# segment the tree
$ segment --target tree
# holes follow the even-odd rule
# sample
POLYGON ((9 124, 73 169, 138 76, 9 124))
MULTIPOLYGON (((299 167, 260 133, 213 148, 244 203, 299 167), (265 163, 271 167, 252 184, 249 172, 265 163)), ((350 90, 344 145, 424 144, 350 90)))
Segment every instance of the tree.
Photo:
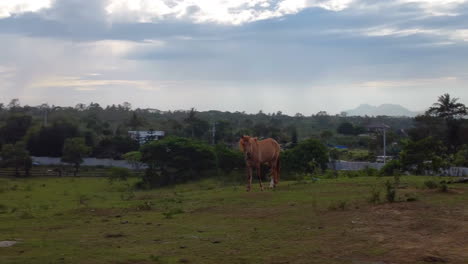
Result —
POLYGON ((14 112, 19 110, 21 107, 19 100, 19 99, 16 98, 11 100, 7 107, 8 107, 9 111, 10 111, 14 112))
POLYGON ((65 142, 63 150, 63 155, 61 160, 64 162, 73 164, 74 168, 75 168, 74 175, 75 177, 77 174, 80 166, 83 161, 83 157, 85 157, 90 151, 90 147, 86 146, 84 138, 70 138, 65 140, 65 142))
POLYGON ((458 102, 460 98, 452 98, 447 92, 446 94, 439 96, 437 102, 432 105, 426 113, 428 115, 435 116, 446 119, 454 119, 462 117, 467 115, 467 107, 463 104, 458 102))
POLYGON ((348 135, 354 135, 355 133, 355 129, 353 124, 349 122, 343 122, 338 126, 337 131, 339 134, 348 135))
POLYGON ((441 141, 431 137, 429 137, 418 141, 409 141, 404 144, 403 150, 400 156, 401 162, 402 167, 406 170, 413 171, 417 173, 423 173, 429 170, 437 173, 440 169, 448 166, 447 161, 446 163, 447 157, 445 156, 446 148, 441 141))
POLYGON ((225 173, 229 174, 233 169, 238 168, 243 166, 244 162, 244 158, 243 154, 239 151, 236 151, 230 148, 223 144, 217 144, 214 149, 216 156, 217 163, 217 167, 223 171, 225 173))
POLYGON ((52 126, 42 127, 37 130, 31 132, 27 140, 27 146, 33 156, 38 156, 61 157, 64 145, 65 140, 68 138, 77 137, 79 133, 78 127, 74 124, 64 121, 57 120, 53 122, 52 126))
POLYGON ((315 139, 311 138, 301 142, 295 147, 289 150, 282 152, 281 159, 282 166, 294 172, 310 172, 312 173, 316 171, 316 169, 326 169, 328 161, 328 151, 325 145, 319 141, 315 139))
POLYGON ((134 170, 140 170, 143 164, 141 160, 142 159, 142 155, 140 151, 130 151, 132 152, 125 153, 122 157, 129 163, 130 163, 134 170))
POLYGON ((145 120, 144 119, 139 117, 136 112, 133 112, 131 117, 128 121, 127 124, 132 130, 136 130, 139 127, 143 126, 145 124, 145 120))
POLYGON ((3 146, 0 155, 2 159, 2 167, 10 167, 10 166, 15 168, 15 176, 18 177, 20 176, 19 169, 23 168, 25 172, 25 176, 29 176, 29 171, 32 166, 32 160, 30 156, 28 151, 27 151, 23 142, 18 142, 15 144, 7 144, 3 146))
POLYGON ((326 131, 322 131, 320 135, 320 138, 327 143, 328 143, 328 142, 333 136, 333 132, 329 130, 324 130, 326 131))
POLYGON ((447 129, 445 141, 448 143, 450 152, 454 153, 457 149, 463 142, 463 139, 459 132, 462 127, 462 118, 468 114, 467 107, 463 104, 458 102, 460 98, 452 98, 449 94, 446 94, 439 96, 438 101, 431 106, 427 112, 426 110, 426 115, 430 116, 434 116, 445 120, 447 129))
POLYGON ((14 143, 22 139, 31 125, 32 121, 32 117, 28 115, 20 114, 13 114, 8 117, 5 125, 0 128, 0 135, 5 143, 14 143))
POLYGON ((216 167, 216 158, 212 147, 206 144, 192 139, 176 137, 167 137, 161 140, 152 142, 143 146, 141 150, 142 154, 142 160, 148 167, 143 178, 143 184, 149 187, 163 186, 195 179, 200 178, 202 170, 212 169, 216 167))

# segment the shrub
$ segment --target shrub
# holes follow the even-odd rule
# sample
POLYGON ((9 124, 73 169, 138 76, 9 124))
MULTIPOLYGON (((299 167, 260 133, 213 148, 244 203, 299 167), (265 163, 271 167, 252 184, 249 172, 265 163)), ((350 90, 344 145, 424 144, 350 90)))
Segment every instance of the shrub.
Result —
POLYGON ((187 138, 173 137, 168 137, 158 141, 154 141, 143 146, 141 150, 142 154, 142 162, 146 163, 148 167, 143 177, 143 182, 139 186, 155 187, 164 186, 196 179, 201 178, 201 172, 205 170, 216 168, 216 157, 212 147, 204 143, 187 138))
POLYGON ((131 172, 129 169, 123 168, 114 167, 109 170, 107 174, 108 179, 112 182, 116 180, 121 181, 125 181, 131 176, 131 172))
POLYGON ((449 190, 448 185, 444 182, 440 184, 439 189, 441 192, 448 192, 449 190))
POLYGON ((431 137, 427 137, 418 141, 408 141, 405 146, 401 154, 401 165, 404 169, 413 171, 418 174, 422 174, 428 171, 438 172, 442 169, 448 167, 447 158, 442 154, 446 152, 447 148, 445 146, 441 141, 431 137))
POLYGON ((361 171, 364 176, 378 176, 379 174, 379 170, 375 169, 376 168, 367 167, 361 171))
POLYGON ((226 173, 230 173, 233 169, 241 167, 244 165, 244 159, 242 154, 240 151, 236 151, 227 147, 226 145, 222 144, 217 144, 214 149, 216 157, 217 165, 217 167, 226 173))
POLYGON ((374 187, 371 191, 371 195, 369 199, 369 202, 375 204, 376 204, 380 203, 380 199, 381 191, 375 188, 374 187))
POLYGON ((335 202, 330 204, 328 208, 329 210, 333 210, 333 211, 337 210, 341 210, 344 211, 348 206, 347 202, 345 201, 340 201, 342 200, 335 202))
POLYGON ((389 181, 387 181, 385 185, 386 187, 386 198, 388 202, 392 203, 396 201, 396 189, 394 185, 389 181))
POLYGON ((281 163, 283 168, 291 170, 293 172, 316 173, 318 169, 325 170, 327 166, 328 160, 328 151, 326 147, 319 141, 315 139, 309 139, 299 143, 298 145, 291 149, 283 152, 281 156, 281 163))
POLYGON ((383 176, 393 176, 401 174, 401 162, 398 160, 391 160, 383 166, 380 170, 380 175, 383 176))
POLYGON ((435 181, 429 180, 427 181, 425 181, 424 184, 428 189, 435 189, 439 186, 438 185, 435 181))

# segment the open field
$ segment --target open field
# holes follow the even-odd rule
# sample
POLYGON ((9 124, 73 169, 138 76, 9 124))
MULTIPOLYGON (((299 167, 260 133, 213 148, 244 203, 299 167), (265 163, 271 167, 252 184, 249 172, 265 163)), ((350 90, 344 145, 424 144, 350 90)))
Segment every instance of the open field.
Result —
POLYGON ((395 203, 384 203, 384 183, 392 178, 361 177, 355 178, 323 179, 316 182, 280 182, 278 189, 261 192, 256 184, 252 193, 246 193, 244 186, 209 180, 150 191, 134 191, 129 187, 134 181, 109 183, 105 178, 58 178, 0 179, 0 240, 16 240, 18 244, 0 249, 0 263, 233 263, 348 263, 352 264, 415 263, 445 262, 450 263, 468 263, 468 185, 451 184, 447 193, 425 187, 424 182, 429 179, 439 182, 441 178, 429 177, 403 176, 397 194, 400 201, 395 203), (373 190, 381 190, 381 203, 368 203, 373 190))

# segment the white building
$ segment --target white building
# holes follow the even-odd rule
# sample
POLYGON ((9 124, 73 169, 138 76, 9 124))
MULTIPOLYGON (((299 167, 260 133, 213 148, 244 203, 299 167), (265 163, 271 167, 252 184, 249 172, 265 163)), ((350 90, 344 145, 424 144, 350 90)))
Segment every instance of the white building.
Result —
POLYGON ((165 136, 165 132, 164 131, 160 131, 150 130, 148 131, 128 131, 128 135, 133 139, 138 141, 141 144, 139 145, 147 143, 151 141, 158 140, 165 136))

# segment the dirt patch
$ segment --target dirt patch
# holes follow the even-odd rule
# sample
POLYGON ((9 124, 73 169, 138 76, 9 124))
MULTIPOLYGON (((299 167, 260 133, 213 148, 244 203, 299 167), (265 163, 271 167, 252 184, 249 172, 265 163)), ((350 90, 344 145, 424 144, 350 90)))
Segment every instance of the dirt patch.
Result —
POLYGON ((0 241, 0 248, 9 247, 10 247, 18 243, 17 241, 0 241))
POLYGON ((353 231, 368 237, 385 249, 387 248, 386 259, 398 263, 435 262, 444 263, 442 262, 465 263, 468 258, 468 226, 463 211, 458 208, 453 209, 441 208, 426 205, 420 201, 413 203, 400 203, 380 205, 369 208, 367 213, 360 215, 361 223, 354 225, 353 231))

